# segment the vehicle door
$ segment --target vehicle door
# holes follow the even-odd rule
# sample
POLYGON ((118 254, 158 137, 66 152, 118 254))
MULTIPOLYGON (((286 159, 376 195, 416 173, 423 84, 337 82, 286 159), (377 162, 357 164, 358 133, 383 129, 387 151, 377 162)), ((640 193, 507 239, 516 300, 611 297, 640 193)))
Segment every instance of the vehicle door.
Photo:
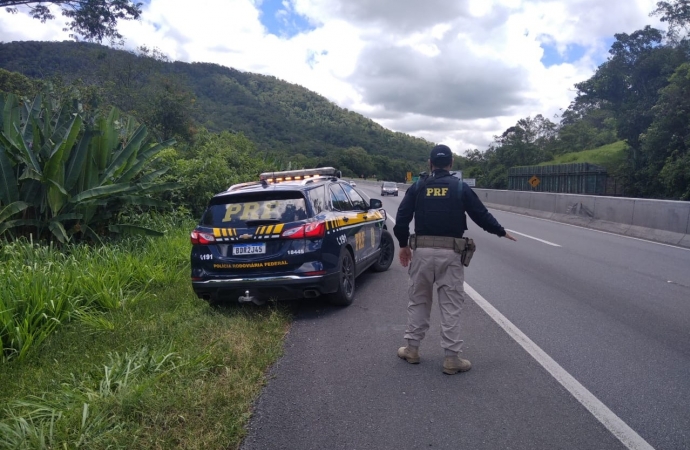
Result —
POLYGON ((331 200, 332 206, 337 218, 334 222, 334 226, 336 230, 337 239, 343 243, 347 241, 351 246, 354 251, 355 262, 361 261, 365 254, 365 242, 366 238, 365 223, 361 216, 360 212, 355 209, 344 189, 344 187, 349 185, 345 183, 334 183, 330 186, 331 200))
POLYGON ((380 244, 381 235, 381 231, 378 225, 383 223, 380 212, 376 210, 370 210, 369 202, 363 198, 355 188, 343 183, 343 188, 347 194, 353 206, 354 211, 356 211, 358 220, 363 224, 361 232, 364 233, 362 242, 359 243, 362 245, 362 258, 365 259, 373 255, 377 250, 380 244))

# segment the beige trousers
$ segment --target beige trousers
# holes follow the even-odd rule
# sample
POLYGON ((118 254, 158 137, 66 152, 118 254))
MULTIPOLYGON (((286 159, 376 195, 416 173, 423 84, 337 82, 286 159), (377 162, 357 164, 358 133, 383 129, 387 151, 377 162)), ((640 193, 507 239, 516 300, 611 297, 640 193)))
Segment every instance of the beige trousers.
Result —
POLYGON ((461 261, 461 255, 449 249, 418 248, 413 253, 409 271, 410 278, 408 312, 408 322, 404 338, 421 341, 429 328, 429 323, 432 305, 432 296, 435 283, 438 296, 438 300, 441 316, 441 347, 452 352, 460 352, 463 342, 460 338, 460 315, 464 300, 464 267, 461 261))

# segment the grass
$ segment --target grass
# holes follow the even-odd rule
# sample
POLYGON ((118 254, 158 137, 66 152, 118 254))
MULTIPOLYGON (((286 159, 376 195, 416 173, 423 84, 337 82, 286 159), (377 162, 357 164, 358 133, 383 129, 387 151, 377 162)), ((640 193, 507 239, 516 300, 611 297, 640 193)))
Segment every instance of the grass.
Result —
POLYGON ((556 157, 551 161, 541 163, 538 165, 550 165, 576 163, 583 163, 585 162, 603 166, 610 170, 614 170, 622 164, 625 160, 625 150, 627 146, 623 140, 594 149, 564 154, 556 157))
POLYGON ((4 245, 0 262, 17 283, 32 284, 20 288, 13 282, 2 282, 3 299, 14 298, 14 308, 4 305, 4 317, 13 316, 13 328, 37 324, 42 332, 23 339, 32 343, 8 350, 0 368, 0 449, 104 448, 141 449, 168 448, 197 449, 239 447, 253 402, 265 381, 266 370, 282 353, 282 340, 289 326, 289 315, 279 308, 211 308, 193 294, 189 281, 189 226, 170 228, 165 238, 139 238, 101 248, 75 247, 65 252, 26 243, 4 245), (7 293, 21 293, 20 302, 7 293), (18 313, 17 304, 28 305, 18 313))

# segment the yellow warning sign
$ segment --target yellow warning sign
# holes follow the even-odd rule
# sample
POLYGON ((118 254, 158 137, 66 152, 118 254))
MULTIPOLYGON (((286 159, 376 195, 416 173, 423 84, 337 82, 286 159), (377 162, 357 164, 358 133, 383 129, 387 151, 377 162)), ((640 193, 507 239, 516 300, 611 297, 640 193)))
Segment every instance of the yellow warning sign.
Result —
POLYGON ((533 175, 528 181, 529 184, 534 188, 536 188, 540 183, 540 179, 535 175, 533 175))
POLYGON ((406 180, 407 182, 411 182, 412 180, 412 172, 408 171, 406 175, 406 180))

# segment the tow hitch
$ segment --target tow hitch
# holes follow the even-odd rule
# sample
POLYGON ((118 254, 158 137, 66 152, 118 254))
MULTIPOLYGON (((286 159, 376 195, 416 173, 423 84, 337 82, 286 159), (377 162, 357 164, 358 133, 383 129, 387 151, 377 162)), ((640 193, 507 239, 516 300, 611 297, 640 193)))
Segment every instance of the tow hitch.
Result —
POLYGON ((238 301, 241 303, 253 303, 258 306, 262 306, 267 302, 264 300, 262 300, 254 296, 250 295, 249 289, 248 291, 247 289, 244 296, 239 296, 238 301))

